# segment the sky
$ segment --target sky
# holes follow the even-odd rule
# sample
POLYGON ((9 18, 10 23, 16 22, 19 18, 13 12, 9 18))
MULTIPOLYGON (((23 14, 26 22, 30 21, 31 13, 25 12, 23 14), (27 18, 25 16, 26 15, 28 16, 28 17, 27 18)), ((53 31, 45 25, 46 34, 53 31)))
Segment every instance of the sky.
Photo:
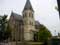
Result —
MULTIPOLYGON (((40 23, 45 25, 51 32, 53 35, 57 35, 58 33, 59 31, 60 33, 60 27, 59 14, 57 10, 54 8, 57 7, 57 1, 55 0, 30 0, 30 1, 35 12, 34 13, 35 20, 39 21, 40 23), (56 30, 56 31, 55 32, 55 30, 56 30)), ((2 15, 7 14, 8 16, 9 17, 11 13, 11 11, 12 11, 18 14, 22 15, 22 12, 24 8, 25 4, 27 0, 0 0, 0 15, 2 15)))

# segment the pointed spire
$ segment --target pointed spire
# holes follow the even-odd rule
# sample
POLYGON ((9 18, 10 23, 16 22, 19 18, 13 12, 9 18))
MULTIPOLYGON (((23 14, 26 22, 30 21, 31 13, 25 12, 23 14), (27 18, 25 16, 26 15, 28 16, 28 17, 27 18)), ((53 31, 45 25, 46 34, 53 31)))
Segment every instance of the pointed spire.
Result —
POLYGON ((30 0, 26 0, 28 1, 26 3, 23 11, 29 9, 33 11, 34 11, 30 2, 30 0))

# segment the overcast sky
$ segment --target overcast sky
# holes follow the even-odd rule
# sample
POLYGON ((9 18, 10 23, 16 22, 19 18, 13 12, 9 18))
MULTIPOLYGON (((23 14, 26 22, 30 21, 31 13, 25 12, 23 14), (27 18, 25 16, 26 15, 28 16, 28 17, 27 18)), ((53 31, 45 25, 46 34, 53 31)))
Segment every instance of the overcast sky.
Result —
MULTIPOLYGON (((55 8, 56 5, 57 7, 57 1, 55 0, 30 0, 30 1, 35 12, 34 14, 35 20, 37 20, 42 24, 43 24, 50 30, 53 35, 58 35, 56 34, 60 31, 60 27, 59 16, 58 12, 55 8), (56 29, 56 33, 55 31, 56 29)), ((2 15, 6 14, 10 16, 11 12, 12 11, 21 15, 22 15, 22 13, 24 6, 26 2, 26 0, 0 0, 0 15, 2 15)))

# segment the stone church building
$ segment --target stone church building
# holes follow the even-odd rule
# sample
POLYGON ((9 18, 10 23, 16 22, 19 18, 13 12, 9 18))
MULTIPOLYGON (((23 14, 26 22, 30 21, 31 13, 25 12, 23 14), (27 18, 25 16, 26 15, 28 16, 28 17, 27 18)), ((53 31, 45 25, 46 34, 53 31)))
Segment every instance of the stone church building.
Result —
POLYGON ((34 35, 37 31, 38 33, 38 31, 40 24, 38 21, 35 21, 34 16, 34 11, 30 2, 30 0, 27 0, 27 1, 23 10, 22 15, 22 16, 13 12, 12 12, 9 20, 9 24, 11 28, 12 32, 11 31, 12 36, 12 40, 23 41, 21 40, 32 41, 34 40, 34 35))

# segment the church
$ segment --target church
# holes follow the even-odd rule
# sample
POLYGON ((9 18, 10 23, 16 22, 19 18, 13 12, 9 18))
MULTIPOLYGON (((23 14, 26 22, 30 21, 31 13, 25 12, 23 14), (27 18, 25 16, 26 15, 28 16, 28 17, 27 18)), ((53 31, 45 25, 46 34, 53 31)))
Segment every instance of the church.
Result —
POLYGON ((37 21, 35 21, 34 16, 34 11, 30 2, 30 0, 27 0, 24 8, 22 12, 22 16, 13 12, 11 14, 9 21, 9 25, 11 28, 11 37, 13 41, 17 40, 18 41, 23 41, 21 40, 29 41, 33 41, 35 36, 33 35, 37 32, 38 32, 40 25, 41 24, 37 21))

